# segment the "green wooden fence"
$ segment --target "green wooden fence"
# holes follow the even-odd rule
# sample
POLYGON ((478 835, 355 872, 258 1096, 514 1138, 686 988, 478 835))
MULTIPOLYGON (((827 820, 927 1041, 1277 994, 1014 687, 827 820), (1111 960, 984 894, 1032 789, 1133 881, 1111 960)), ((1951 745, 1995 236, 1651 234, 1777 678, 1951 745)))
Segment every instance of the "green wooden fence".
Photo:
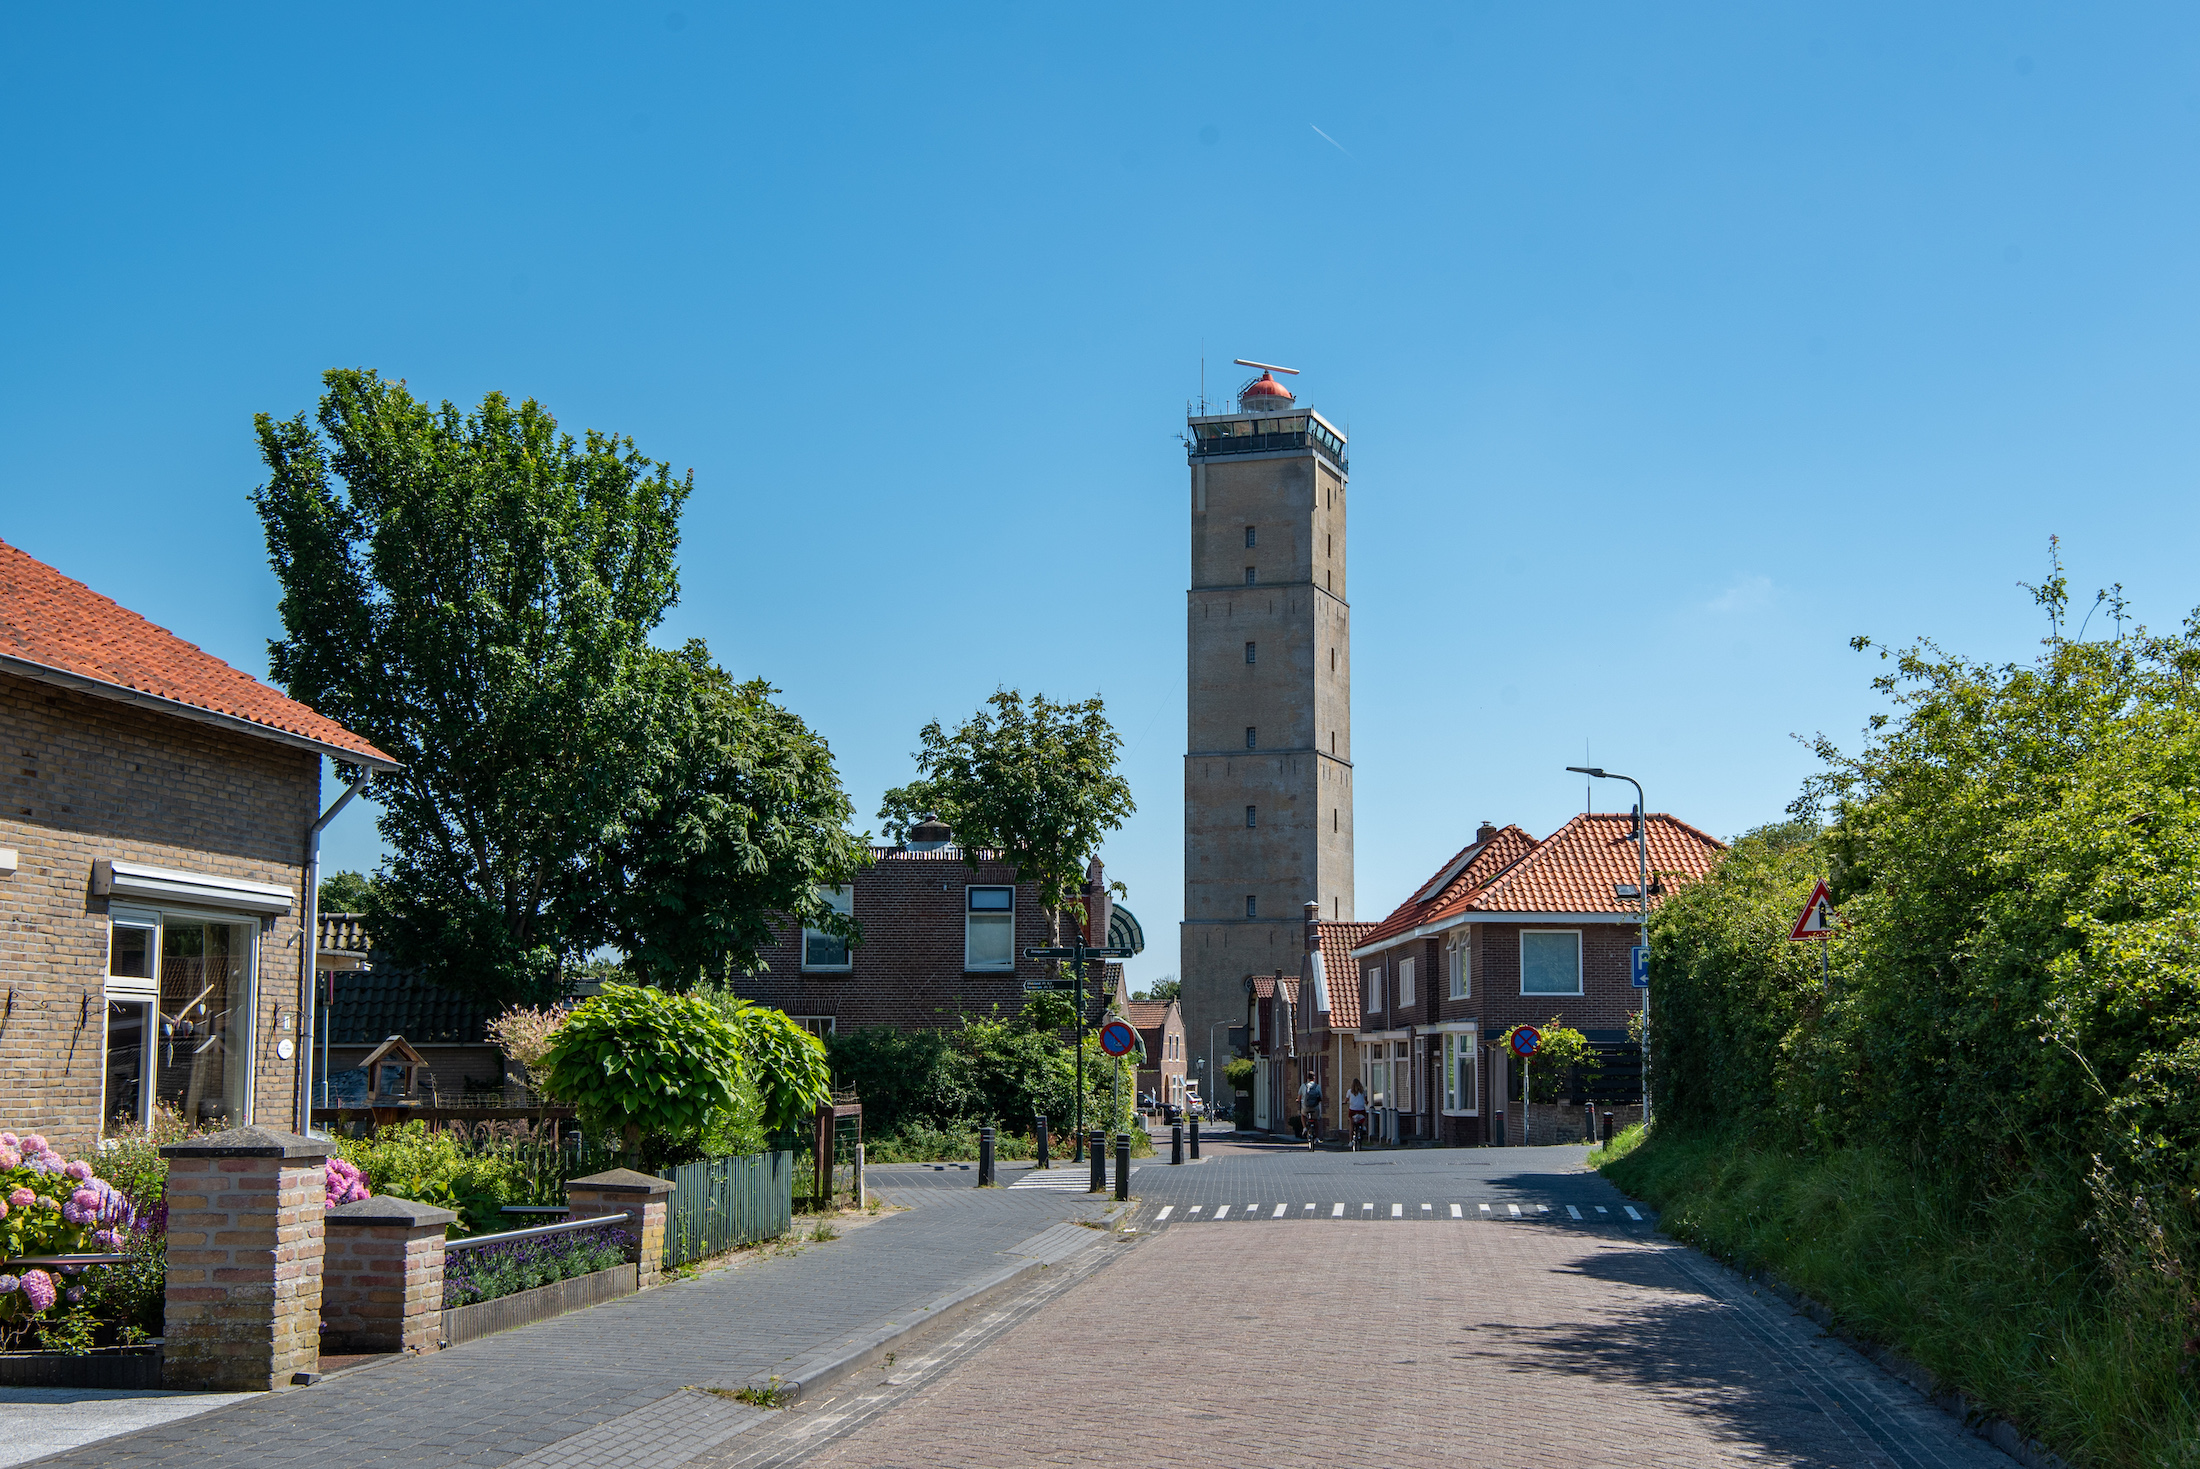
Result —
POLYGON ((779 1151, 756 1155, 707 1159, 673 1168, 666 1176, 676 1184, 670 1199, 664 1266, 670 1268, 743 1244, 784 1234, 791 1226, 795 1156, 789 1151, 779 1151))

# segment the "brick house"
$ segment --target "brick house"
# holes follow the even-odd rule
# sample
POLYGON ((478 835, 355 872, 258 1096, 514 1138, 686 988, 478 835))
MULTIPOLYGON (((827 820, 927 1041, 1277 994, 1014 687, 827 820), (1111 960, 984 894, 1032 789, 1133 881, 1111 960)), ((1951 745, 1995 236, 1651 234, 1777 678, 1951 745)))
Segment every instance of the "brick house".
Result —
MULTIPOLYGON (((861 942, 853 944, 793 922, 782 923, 776 942, 762 950, 763 969, 735 979, 735 990, 748 1000, 781 1009, 822 1037, 843 1030, 877 1026, 922 1029, 956 1026, 965 1014, 1016 1014, 1027 1000, 1026 984, 1051 975, 1051 965, 1023 957, 1023 949, 1065 942, 1082 921, 1082 909, 1072 908, 1051 925, 1033 883, 1016 883, 1011 867, 996 854, 957 847, 947 826, 927 821, 914 826, 903 846, 874 846, 852 884, 828 896, 861 927, 861 942)), ((1108 966, 1110 988, 1119 986, 1120 966, 1108 966)))
POLYGON ((1171 1000, 1164 1002, 1118 999, 1116 1009, 1139 1033, 1144 1055, 1136 1071, 1136 1089, 1142 1097, 1151 1097, 1155 1105, 1183 1103, 1188 1064, 1185 1033, 1179 1001, 1171 1000))
MULTIPOLYGON (((1471 843, 1353 949, 1362 1003, 1358 1071, 1370 1092, 1398 1110, 1400 1135, 1452 1144, 1522 1141, 1518 1066, 1494 1042, 1513 1026, 1556 1019, 1579 1030, 1610 1058, 1608 1070, 1624 1075, 1634 1060, 1627 1027, 1643 996, 1631 983, 1630 952, 1637 940, 1637 858, 1632 813, 1580 815, 1539 843, 1517 827, 1482 826, 1471 843)), ((1646 823, 1652 903, 1674 884, 1702 878, 1725 850, 1724 844, 1673 816, 1652 813, 1646 823)), ((1579 1111, 1538 1103, 1530 1141, 1561 1141, 1580 1132, 1579 1111)))
POLYGON ((1323 1136, 1333 1135, 1343 1124, 1343 1089, 1357 1069, 1360 990, 1349 978, 1356 970, 1350 954, 1377 925, 1369 922, 1320 920, 1318 904, 1308 903, 1307 948, 1298 976, 1282 973, 1246 976, 1245 1052, 1257 1063, 1253 1098, 1255 1125, 1275 1131, 1294 1130, 1303 1136, 1302 1089, 1307 1079, 1319 1080, 1324 1093, 1323 1114, 1315 1123, 1323 1136))
POLYGON ((88 1142, 110 1121, 143 1119, 157 1101, 175 1106, 196 1124, 303 1130, 312 1009, 312 946, 303 943, 323 756, 378 772, 398 767, 365 740, 2 541, 0 548, 0 882, 0 1089, 8 1127, 88 1142))

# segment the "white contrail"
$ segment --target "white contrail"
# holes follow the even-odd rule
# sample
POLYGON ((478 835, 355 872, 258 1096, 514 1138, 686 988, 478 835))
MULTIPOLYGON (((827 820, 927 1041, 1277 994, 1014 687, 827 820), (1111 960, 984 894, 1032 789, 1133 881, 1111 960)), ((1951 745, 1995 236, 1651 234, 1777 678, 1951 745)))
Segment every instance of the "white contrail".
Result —
POLYGON ((1310 123, 1310 127, 1325 140, 1329 142, 1348 158, 1353 156, 1331 137, 1317 126, 1310 123))

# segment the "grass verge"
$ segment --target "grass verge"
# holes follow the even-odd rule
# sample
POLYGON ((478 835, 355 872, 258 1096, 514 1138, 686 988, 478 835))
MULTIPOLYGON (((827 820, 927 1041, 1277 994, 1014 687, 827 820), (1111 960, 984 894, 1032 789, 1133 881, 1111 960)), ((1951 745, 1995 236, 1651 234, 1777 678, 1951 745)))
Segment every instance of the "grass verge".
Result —
POLYGON ((1889 1345, 2078 1465, 2118 1469, 2192 1469, 2200 1464, 2200 1397, 2175 1304, 2161 1293, 2122 1283, 2096 1263, 2078 1228, 2087 1204, 2081 1190, 2042 1176, 1988 1198, 1960 1198, 1924 1159, 1911 1164, 1860 1148, 1806 1156, 1730 1134, 1660 1131, 1633 1140, 1617 1137, 1601 1168, 1618 1187, 1657 1206, 1664 1230, 1746 1270, 1768 1272, 1820 1302, 1856 1337, 1889 1345))

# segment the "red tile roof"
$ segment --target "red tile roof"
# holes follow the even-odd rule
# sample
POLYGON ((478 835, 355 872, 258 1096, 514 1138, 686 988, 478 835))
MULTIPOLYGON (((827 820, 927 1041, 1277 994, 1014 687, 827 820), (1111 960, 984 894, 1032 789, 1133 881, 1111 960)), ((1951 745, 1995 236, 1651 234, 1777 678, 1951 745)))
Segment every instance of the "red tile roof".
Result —
POLYGON ((1357 1028, 1361 1018, 1358 969, 1350 954, 1377 925, 1371 922, 1322 921, 1320 925, 1320 941, 1324 972, 1331 1008, 1327 1021, 1332 1030, 1352 1030, 1357 1028))
POLYGON ((1164 1026, 1173 1002, 1162 1002, 1129 1000, 1123 1003, 1120 1008, 1124 1018, 1138 1030, 1153 1030, 1164 1026))
MULTIPOLYGON (((1627 812, 1579 815, 1500 875, 1430 918, 1434 922, 1453 913, 1548 913, 1629 915, 1638 910, 1635 898, 1618 896, 1616 885, 1637 882, 1638 864, 1631 817, 1627 812)), ((1724 843, 1668 814, 1652 813, 1647 822, 1648 862, 1654 885, 1662 879, 1665 889, 1703 877, 1726 850, 1724 843)))
POLYGON ((181 715, 237 728, 378 769, 396 769, 396 762, 357 735, 7 543, 0 541, 0 668, 102 697, 120 698, 181 715))
POLYGON ((1364 948, 1385 942, 1460 910, 1465 899, 1531 852, 1538 845, 1534 838, 1518 825, 1506 825, 1485 840, 1469 845, 1447 862, 1415 894, 1367 933, 1354 947, 1364 948))

